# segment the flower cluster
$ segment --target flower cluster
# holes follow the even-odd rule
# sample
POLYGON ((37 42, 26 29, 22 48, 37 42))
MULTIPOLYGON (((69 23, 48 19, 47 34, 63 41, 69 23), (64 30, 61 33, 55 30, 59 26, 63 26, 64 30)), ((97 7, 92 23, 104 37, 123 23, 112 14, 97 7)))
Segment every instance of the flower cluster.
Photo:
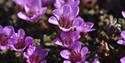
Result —
POLYGON ((30 36, 26 36, 25 31, 23 29, 19 29, 17 33, 15 32, 13 26, 6 26, 4 27, 0 25, 0 50, 9 50, 7 49, 13 50, 17 52, 21 52, 22 54, 22 51, 25 58, 26 58, 28 63, 41 63, 39 62, 43 63, 47 63, 46 62, 44 59, 45 55, 46 57, 48 53, 46 50, 42 49, 41 50, 39 45, 34 45, 33 43, 34 39, 30 36))
MULTIPOLYGON (((14 2, 23 8, 23 11, 20 12, 16 15, 20 18, 27 21, 33 22, 37 22, 40 18, 42 16, 46 13, 47 9, 47 6, 48 2, 54 2, 55 9, 52 11, 53 15, 48 20, 49 23, 53 24, 58 26, 61 31, 57 38, 52 41, 53 44, 56 45, 63 46, 61 47, 66 48, 60 52, 60 56, 65 59, 63 63, 85 63, 86 61, 86 56, 89 50, 84 44, 83 46, 81 40, 80 42, 81 35, 80 37, 80 33, 85 33, 90 32, 96 30, 94 29, 93 28, 94 24, 91 22, 85 22, 83 18, 79 16, 78 17, 79 12, 79 8, 80 0, 54 0, 56 1, 50 0, 14 0, 14 2)), ((4 38, 10 42, 6 42, 10 44, 9 47, 11 47, 11 49, 19 52, 22 51, 24 51, 24 49, 28 49, 26 50, 28 51, 24 52, 24 56, 27 60, 28 63, 45 63, 46 61, 42 59, 47 55, 47 51, 43 50, 41 50, 39 46, 36 46, 32 45, 33 38, 29 36, 25 36, 25 33, 23 29, 19 29, 17 33, 16 33, 12 30, 10 30, 11 35, 7 35, 7 38, 4 38)), ((98 63, 95 59, 94 63, 98 63)), ((6 40, 1 40, 4 41, 6 40)), ((2 41, 1 43, 3 43, 2 41)))
POLYGON ((85 45, 84 47, 79 40, 81 36, 80 37, 80 33, 85 33, 93 31, 95 29, 92 29, 92 28, 94 24, 90 22, 85 22, 79 15, 78 17, 79 11, 79 6, 80 0, 56 0, 56 1, 54 5, 56 9, 55 9, 52 11, 54 16, 51 16, 48 21, 49 21, 49 23, 56 25, 60 28, 61 31, 59 36, 55 39, 52 41, 54 45, 58 45, 64 47, 62 48, 66 48, 60 52, 60 56, 65 59, 63 63, 82 63, 87 62, 85 61, 86 57, 86 56, 89 50, 88 49, 85 45))

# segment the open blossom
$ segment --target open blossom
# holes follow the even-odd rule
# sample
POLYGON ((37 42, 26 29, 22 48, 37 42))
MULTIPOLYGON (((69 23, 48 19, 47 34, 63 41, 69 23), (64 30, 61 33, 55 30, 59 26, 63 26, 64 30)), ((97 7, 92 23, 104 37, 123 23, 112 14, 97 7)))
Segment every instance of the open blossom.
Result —
POLYGON ((46 55, 47 57, 48 51, 45 50, 40 48, 40 46, 36 45, 38 46, 34 45, 30 45, 28 49, 27 48, 27 52, 24 52, 24 57, 25 57, 27 62, 30 63, 46 63, 46 59, 45 61, 44 59, 46 55))
POLYGON ((65 61, 62 63, 85 63, 86 55, 88 52, 88 48, 87 47, 83 47, 79 46, 71 50, 62 50, 60 53, 61 57, 63 57, 65 59, 67 60, 63 60, 65 61))
POLYGON ((120 59, 120 63, 125 63, 125 57, 123 57, 120 59))
POLYGON ((121 45, 125 45, 125 30, 121 32, 121 35, 122 39, 118 40, 117 43, 121 45))
POLYGON ((64 32, 62 31, 59 36, 55 39, 53 40, 53 44, 61 46, 67 48, 71 48, 75 45, 79 44, 81 42, 79 41, 78 41, 80 37, 80 36, 79 32, 75 31, 76 32, 64 32))
POLYGON ((10 45, 11 49, 16 51, 19 52, 23 51, 25 48, 32 44, 33 40, 33 38, 29 36, 25 36, 25 31, 23 29, 19 29, 18 32, 19 33, 14 33, 11 38, 10 40, 11 40, 12 45, 10 45))
POLYGON ((79 8, 80 7, 76 6, 72 8, 72 6, 68 4, 66 4, 60 8, 53 10, 53 12, 54 16, 51 16, 49 19, 49 23, 59 26, 60 29, 64 31, 69 31, 75 28, 76 26, 75 27, 75 22, 79 22, 80 21, 76 21, 78 13, 79 13, 79 8))
POLYGON ((27 21, 33 22, 37 22, 40 17, 40 16, 44 15, 47 9, 46 7, 42 7, 42 1, 40 0, 14 0, 15 3, 16 1, 16 3, 24 8, 24 12, 22 11, 17 14, 19 18, 20 18, 27 21))
POLYGON ((70 4, 72 6, 78 6, 80 2, 80 0, 55 0, 54 6, 57 8, 61 8, 62 6, 66 4, 70 4))
POLYGON ((11 36, 14 32, 15 34, 14 29, 12 26, 7 26, 3 27, 0 25, 0 48, 1 50, 5 50, 9 49, 10 41, 11 36))

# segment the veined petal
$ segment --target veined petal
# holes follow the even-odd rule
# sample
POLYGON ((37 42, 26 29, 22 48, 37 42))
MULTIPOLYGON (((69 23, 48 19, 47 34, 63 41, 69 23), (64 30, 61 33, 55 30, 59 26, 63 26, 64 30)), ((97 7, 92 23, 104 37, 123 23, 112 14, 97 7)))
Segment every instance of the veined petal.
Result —
POLYGON ((57 9, 56 9, 51 12, 54 14, 54 17, 55 15, 58 21, 60 19, 60 15, 61 17, 63 13, 63 9, 61 8, 57 9))
POLYGON ((70 5, 67 4, 62 7, 63 11, 63 16, 65 16, 69 17, 71 13, 72 9, 70 5))
POLYGON ((76 18, 76 17, 79 13, 79 7, 77 6, 73 7, 72 8, 72 13, 70 15, 70 19, 72 19, 76 18))

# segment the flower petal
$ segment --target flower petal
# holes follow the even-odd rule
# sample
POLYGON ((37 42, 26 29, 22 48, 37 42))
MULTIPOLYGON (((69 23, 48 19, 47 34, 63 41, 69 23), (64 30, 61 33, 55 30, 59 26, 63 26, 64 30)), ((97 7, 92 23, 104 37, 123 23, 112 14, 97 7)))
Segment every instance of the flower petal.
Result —
POLYGON ((125 30, 121 32, 121 36, 124 40, 125 39, 125 30))
POLYGON ((59 25, 58 20, 55 18, 57 17, 51 16, 48 21, 50 21, 48 22, 55 25, 59 25))
POLYGON ((96 30, 91 28, 95 25, 94 24, 90 22, 85 22, 87 23, 84 23, 82 27, 84 28, 82 32, 88 32, 93 31, 96 30))
POLYGON ((25 38, 25 45, 28 46, 32 44, 34 39, 32 37, 28 36, 25 38))
POLYGON ((77 6, 73 7, 72 8, 72 12, 70 16, 72 17, 73 20, 78 14, 79 12, 79 7, 77 6))
POLYGON ((72 62, 68 60, 64 60, 63 63, 70 63, 72 62))
POLYGON ((61 17, 63 13, 63 9, 61 8, 57 9, 56 9, 52 11, 52 12, 57 19, 58 21, 60 19, 60 15, 61 17))
POLYGON ((64 59, 69 59, 70 57, 70 53, 71 55, 70 51, 66 50, 62 50, 60 53, 61 57, 66 58, 64 59))
POLYGON ((61 8, 62 6, 65 2, 64 0, 55 0, 54 6, 57 8, 61 8))
POLYGON ((125 45, 125 41, 123 40, 119 40, 118 39, 117 44, 124 45, 125 45))
POLYGON ((75 42, 72 47, 76 52, 80 52, 81 48, 81 42, 79 41, 75 41, 75 42))
POLYGON ((62 7, 63 11, 63 16, 68 16, 66 17, 70 16, 71 12, 71 6, 67 4, 68 5, 65 5, 62 7))
POLYGON ((81 50, 82 59, 83 58, 84 58, 88 52, 89 51, 87 47, 83 47, 81 50))
POLYGON ((76 28, 76 30, 82 31, 83 29, 82 25, 84 22, 84 20, 80 17, 76 17, 78 18, 75 18, 73 22, 73 26, 77 27, 76 28))
POLYGON ((20 37, 25 37, 25 31, 23 29, 19 29, 18 32, 17 36, 18 34, 19 36, 20 37))
POLYGON ((59 38, 57 38, 52 41, 54 45, 56 45, 63 46, 63 45, 59 38))
POLYGON ((122 11, 122 15, 125 19, 125 11, 122 11))
POLYGON ((4 27, 0 25, 0 32, 2 32, 3 28, 4 27))
POLYGON ((3 32, 8 36, 10 36, 14 33, 14 29, 13 26, 7 26, 3 28, 3 32))
POLYGON ((21 12, 20 11, 17 15, 19 18, 25 20, 30 21, 30 18, 23 13, 21 12))

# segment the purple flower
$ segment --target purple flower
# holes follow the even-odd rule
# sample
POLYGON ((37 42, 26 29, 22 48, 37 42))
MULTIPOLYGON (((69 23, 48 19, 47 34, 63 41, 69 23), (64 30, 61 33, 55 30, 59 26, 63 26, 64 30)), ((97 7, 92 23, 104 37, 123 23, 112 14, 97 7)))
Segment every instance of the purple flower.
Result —
POLYGON ((125 45, 125 30, 121 32, 121 36, 123 39, 118 40, 117 43, 121 45, 125 45))
POLYGON ((10 43, 10 39, 12 34, 15 33, 14 30, 15 29, 11 26, 7 26, 3 27, 0 25, 0 48, 1 50, 5 50, 9 49, 10 43))
POLYGON ((29 63, 46 63, 46 59, 45 61, 44 59, 46 55, 47 57, 48 51, 45 50, 40 48, 40 46, 30 45, 28 49, 27 48, 27 52, 24 52, 24 57, 28 60, 25 60, 29 63))
POLYGON ((78 41, 80 37, 80 36, 79 32, 75 31, 76 32, 64 32, 62 31, 59 36, 58 38, 57 36, 57 38, 53 40, 53 44, 57 45, 68 48, 71 48, 75 45, 79 44, 81 42, 78 41))
POLYGON ((16 51, 19 52, 23 51, 25 48, 32 44, 33 40, 33 38, 29 36, 25 36, 25 31, 23 29, 19 29, 18 32, 19 33, 14 33, 11 38, 11 41, 12 45, 10 45, 11 49, 16 51))
POLYGON ((94 63, 100 63, 98 59, 96 57, 93 62, 94 63))
POLYGON ((65 61, 62 63, 85 63, 86 55, 88 52, 88 48, 87 47, 83 47, 79 46, 80 47, 75 47, 74 49, 70 50, 62 50, 60 53, 61 57, 63 57, 65 59, 67 60, 63 60, 65 61))
POLYGON ((120 60, 121 63, 125 63, 125 57, 122 57, 120 60))
POLYGON ((74 6, 78 6, 80 2, 80 0, 55 0, 54 6, 57 8, 61 8, 63 5, 68 4, 69 4, 74 7, 74 6))
POLYGON ((47 9, 46 7, 42 7, 42 1, 40 0, 14 0, 14 2, 15 2, 19 5, 23 7, 25 11, 24 12, 22 11, 17 14, 19 18, 20 18, 27 21, 33 22, 37 22, 40 17, 40 16, 44 15, 47 9))
POLYGON ((53 12, 54 16, 51 16, 48 21, 49 21, 49 23, 59 26, 60 29, 64 31, 69 31, 75 28, 76 27, 78 26, 74 26, 76 21, 76 23, 80 22, 75 20, 78 18, 77 17, 77 16, 79 12, 79 7, 78 6, 72 7, 71 5, 67 4, 66 4, 60 8, 53 10, 53 12))
POLYGON ((74 26, 78 26, 76 28, 77 31, 86 33, 89 32, 96 30, 94 29, 93 28, 94 24, 91 22, 85 22, 81 17, 77 17, 79 18, 75 19, 74 24, 75 22, 74 26), (78 22, 77 23, 77 21, 78 21, 78 22))

